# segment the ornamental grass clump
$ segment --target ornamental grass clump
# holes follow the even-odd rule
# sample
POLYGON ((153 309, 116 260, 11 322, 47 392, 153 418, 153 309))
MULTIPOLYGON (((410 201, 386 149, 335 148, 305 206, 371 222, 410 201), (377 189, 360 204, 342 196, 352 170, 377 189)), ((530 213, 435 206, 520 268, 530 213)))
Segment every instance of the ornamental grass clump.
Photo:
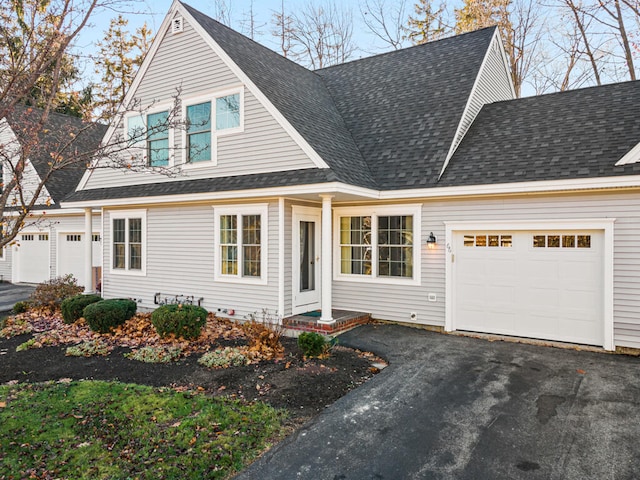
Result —
POLYGON ((114 328, 124 323, 135 315, 137 308, 136 302, 128 299, 110 299, 100 301, 86 306, 83 312, 84 317, 91 330, 100 333, 108 333, 114 328))
POLYGON ((102 300, 101 296, 92 294, 86 295, 80 294, 63 300, 61 304, 61 311, 63 319, 66 324, 70 324, 74 323, 82 317, 83 315, 84 308, 91 304, 96 303, 102 300))
POLYGON ((162 305, 152 313, 151 321, 160 337, 166 337, 172 335, 186 339, 195 339, 199 337, 203 326, 205 326, 208 313, 204 308, 193 305, 183 304, 162 305))
POLYGON ((30 303, 33 307, 47 310, 52 313, 59 309, 62 302, 67 298, 75 296, 83 291, 84 287, 78 285, 76 279, 70 274, 58 277, 38 284, 36 288, 30 297, 30 303))

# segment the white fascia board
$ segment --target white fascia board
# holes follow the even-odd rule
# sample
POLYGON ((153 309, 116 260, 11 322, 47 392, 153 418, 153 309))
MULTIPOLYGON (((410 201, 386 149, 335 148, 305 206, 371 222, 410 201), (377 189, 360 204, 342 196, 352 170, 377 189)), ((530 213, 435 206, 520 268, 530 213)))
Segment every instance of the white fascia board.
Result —
POLYGON ((62 202, 62 208, 75 208, 123 206, 134 204, 156 204, 182 202, 192 202, 258 198, 263 197, 286 197, 298 195, 329 193, 339 193, 362 197, 362 200, 387 201, 418 199, 426 200, 440 198, 474 196, 509 195, 600 190, 640 187, 640 175, 611 177, 568 180, 559 180, 456 187, 450 187, 387 191, 381 191, 335 182, 285 187, 277 187, 219 192, 209 192, 189 194, 142 197, 132 197, 94 201, 62 202))
POLYGON ((258 100, 309 157, 313 162, 317 168, 325 169, 330 167, 320 156, 272 103, 233 60, 229 56, 226 52, 204 29, 189 13, 179 2, 178 4, 178 10, 184 17, 188 19, 191 25, 206 43, 211 47, 214 52, 258 100))
POLYGON ((640 142, 626 154, 617 162, 616 162, 615 166, 621 166, 629 164, 640 163, 640 142))
POLYGON ((227 200, 273 197, 286 197, 298 195, 329 193, 342 193, 360 196, 371 199, 378 199, 379 197, 376 191, 334 182, 318 184, 268 188, 240 190, 224 192, 208 192, 191 194, 138 197, 93 201, 63 202, 63 207, 85 208, 90 207, 105 207, 122 206, 134 204, 157 204, 227 200))
MULTIPOLYGON (((128 90, 123 101, 112 119, 112 121, 103 138, 102 145, 108 145, 115 133, 116 129, 120 122, 115 120, 122 118, 126 111, 126 107, 132 101, 139 86, 155 56, 170 25, 172 19, 177 9, 180 4, 178 0, 174 0, 155 36, 151 46, 135 76, 133 81, 128 90)), ((76 188, 76 191, 84 189, 94 169, 89 167, 85 172, 82 178, 76 188)), ((94 165, 102 159, 97 158, 92 161, 94 165)))
POLYGON ((485 184, 473 186, 459 186, 424 189, 415 189, 388 191, 380 192, 379 199, 384 200, 391 200, 411 198, 437 198, 463 196, 518 194, 540 193, 568 191, 596 190, 622 188, 633 188, 640 187, 640 175, 579 179, 518 182, 499 184, 485 184))

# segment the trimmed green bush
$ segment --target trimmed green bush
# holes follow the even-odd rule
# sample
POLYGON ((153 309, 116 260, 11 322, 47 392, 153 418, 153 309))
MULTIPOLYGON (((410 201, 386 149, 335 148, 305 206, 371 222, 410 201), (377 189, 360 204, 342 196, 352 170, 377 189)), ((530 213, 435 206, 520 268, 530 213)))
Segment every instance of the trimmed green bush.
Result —
POLYGON ((89 305, 98 302, 102 300, 102 296, 90 294, 85 295, 81 294, 65 299, 61 304, 61 312, 65 323, 70 324, 74 323, 82 317, 84 308, 89 305))
POLYGON ((297 342, 299 347, 306 357, 313 357, 321 355, 327 351, 328 347, 328 343, 324 336, 315 332, 304 332, 299 335, 297 342))
POLYGON ((206 320, 208 313, 204 308, 193 305, 187 305, 174 304, 161 306, 152 313, 151 321, 159 335, 163 337, 173 334, 177 337, 181 337, 185 339, 194 339, 199 337, 202 327, 206 324, 206 320))
POLYGON ((15 303, 13 307, 13 311, 15 314, 19 314, 24 313, 30 308, 30 304, 28 302, 24 301, 19 301, 15 303))
POLYGON ((101 333, 107 333, 113 328, 123 324, 135 314, 137 309, 137 303, 128 299, 110 299, 96 302, 89 305, 84 308, 83 315, 89 326, 93 331, 101 333))

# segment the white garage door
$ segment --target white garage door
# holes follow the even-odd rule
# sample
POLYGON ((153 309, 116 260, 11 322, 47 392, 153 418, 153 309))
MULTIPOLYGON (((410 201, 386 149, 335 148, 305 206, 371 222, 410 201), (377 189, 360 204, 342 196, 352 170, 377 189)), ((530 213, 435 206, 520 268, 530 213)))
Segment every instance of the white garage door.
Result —
POLYGON ((19 235, 16 249, 18 282, 33 283, 39 283, 50 279, 50 245, 48 233, 23 233, 19 235))
MULTIPOLYGON (((58 275, 72 274, 78 280, 78 284, 86 287, 85 283, 84 260, 84 233, 60 233, 58 240, 58 275)), ((92 246, 93 260, 92 266, 100 266, 101 252, 100 234, 94 233, 92 246)))
POLYGON ((597 345, 602 345, 604 336, 603 309, 603 233, 599 231, 481 231, 455 232, 456 254, 453 266, 454 284, 453 300, 455 329, 597 345))

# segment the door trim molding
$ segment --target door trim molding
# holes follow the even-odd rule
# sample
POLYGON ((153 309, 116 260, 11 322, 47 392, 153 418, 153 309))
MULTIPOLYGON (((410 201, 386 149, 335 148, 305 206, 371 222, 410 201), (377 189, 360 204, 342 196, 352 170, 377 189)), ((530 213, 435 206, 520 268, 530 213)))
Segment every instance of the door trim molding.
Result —
POLYGON ((321 305, 321 274, 318 262, 316 262, 316 290, 318 294, 317 302, 310 303, 300 307, 296 303, 296 295, 299 294, 300 269, 299 265, 300 261, 300 256, 299 249, 300 239, 299 228, 298 224, 302 217, 312 217, 316 223, 316 230, 315 234, 316 238, 316 257, 320 256, 318 238, 321 234, 321 214, 322 210, 320 208, 292 205, 292 234, 291 238, 292 280, 291 288, 292 302, 291 306, 293 315, 303 313, 312 310, 320 309, 321 305))

